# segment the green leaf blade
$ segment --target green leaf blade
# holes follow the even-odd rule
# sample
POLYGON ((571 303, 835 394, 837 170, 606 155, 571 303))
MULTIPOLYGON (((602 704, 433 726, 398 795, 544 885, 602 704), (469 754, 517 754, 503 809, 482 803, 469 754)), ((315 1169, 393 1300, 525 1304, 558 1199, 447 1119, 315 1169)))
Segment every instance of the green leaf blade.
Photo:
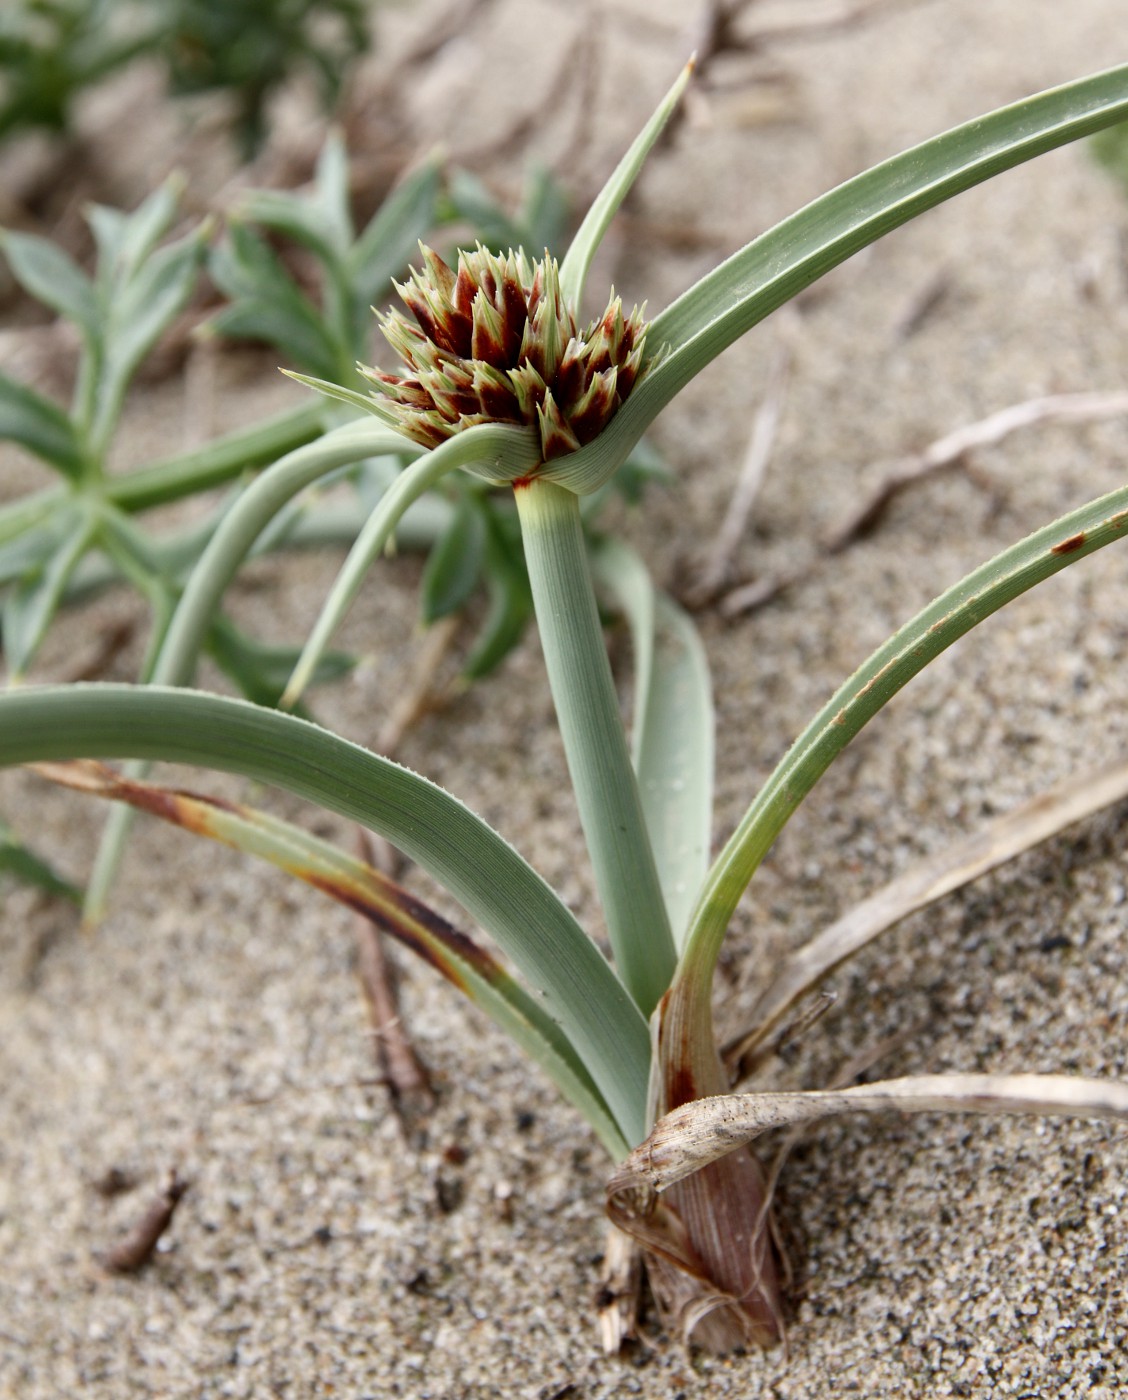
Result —
POLYGON ((797 739, 753 801, 726 846, 712 866, 697 905, 675 986, 683 982, 700 998, 707 998, 717 954, 739 899, 762 860, 797 807, 844 747, 903 686, 955 641, 1025 591, 1099 549, 1128 535, 1128 486, 1100 498, 1050 524, 984 564, 935 599, 872 654, 836 692, 797 739))
POLYGON ((26 292, 61 316, 76 324, 89 342, 96 343, 100 335, 100 310, 93 283, 69 256, 49 240, 32 235, 1 230, 0 245, 6 255, 13 275, 26 292))
POLYGON ((695 900, 708 871, 712 821, 714 754, 714 720, 711 679, 702 641, 689 617, 667 597, 655 590, 642 560, 620 540, 603 540, 593 557, 597 578, 608 588, 629 621, 635 658, 635 695, 632 754, 649 835, 654 848, 664 899, 678 950, 683 946, 695 900))
POLYGON ((179 761, 237 773, 285 789, 384 835, 443 885, 494 938, 542 998, 545 1009, 560 1024, 605 1099, 628 1143, 639 1142, 645 1132, 650 1048, 646 1023, 604 959, 551 889, 502 838, 458 800, 424 778, 294 716, 222 697, 174 689, 112 685, 78 685, 67 687, 17 690, 0 695, 0 765, 89 757, 179 761))
POLYGON ((577 806, 617 968, 640 1008, 648 1018, 666 991, 677 957, 636 779, 630 759, 593 590, 577 497, 552 483, 536 478, 515 490, 542 650, 577 806))
POLYGON ((82 447, 70 418, 56 405, 31 389, 5 376, 0 374, 0 438, 15 442, 55 468, 72 481, 81 477, 84 463, 82 447))
POLYGON ((654 418, 696 374, 741 335, 827 272, 895 228, 965 190, 1038 155, 1107 127, 1128 115, 1128 64, 1031 97, 932 138, 838 186, 743 248, 679 297, 651 322, 647 340, 652 358, 626 402, 600 436, 575 454, 551 463, 551 478, 584 495, 598 488, 621 464, 654 418))

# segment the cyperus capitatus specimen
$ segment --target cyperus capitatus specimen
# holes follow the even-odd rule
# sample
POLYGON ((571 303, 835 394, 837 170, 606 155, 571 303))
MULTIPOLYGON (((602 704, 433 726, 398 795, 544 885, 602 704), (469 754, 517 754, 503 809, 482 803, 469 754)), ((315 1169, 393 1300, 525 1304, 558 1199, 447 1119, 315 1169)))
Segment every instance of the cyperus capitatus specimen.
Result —
POLYGON ((398 374, 361 366, 361 371, 378 392, 374 410, 402 433, 431 448, 466 427, 488 422, 525 424, 538 430, 543 461, 566 455, 596 438, 629 394, 639 376, 647 330, 639 307, 624 317, 621 300, 613 294, 604 313, 579 332, 574 312, 562 296, 557 262, 549 256, 532 263, 522 249, 499 257, 480 245, 473 252, 460 252, 456 271, 431 249, 421 245, 424 266, 396 289, 417 324, 397 310, 380 316, 382 333, 403 361, 398 374))

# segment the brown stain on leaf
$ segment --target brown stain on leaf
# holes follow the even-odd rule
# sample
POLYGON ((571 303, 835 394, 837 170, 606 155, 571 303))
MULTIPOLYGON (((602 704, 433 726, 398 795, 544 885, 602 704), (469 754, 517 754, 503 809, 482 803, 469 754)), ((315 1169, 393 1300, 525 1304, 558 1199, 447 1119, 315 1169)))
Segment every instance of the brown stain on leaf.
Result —
MULTIPOLYGON (((361 886, 345 877, 337 879, 294 861, 285 866, 291 873, 371 921, 421 957, 461 991, 468 994, 470 990, 458 964, 468 965, 486 983, 496 986, 507 979, 507 971, 497 959, 420 900, 374 871, 370 872, 379 892, 379 898, 365 895, 361 886), (450 949, 450 957, 443 956, 443 948, 450 949), (431 938, 420 936, 423 929, 431 938)), ((102 763, 85 761, 77 763, 38 765, 43 776, 89 794, 118 799, 182 829, 229 844, 210 818, 210 811, 223 811, 251 821, 254 813, 236 803, 219 798, 181 790, 166 789, 128 779, 102 763)))
POLYGON ((1082 531, 1052 546, 1051 553, 1055 555, 1063 555, 1074 552, 1079 549, 1086 543, 1087 537, 1086 533, 1082 531))
POLYGON ((666 1070, 665 1078, 666 1098, 666 1112, 702 1097, 701 1090, 692 1069, 684 1065, 669 1065, 666 1070))
POLYGON ((383 899, 380 903, 366 897, 359 890, 318 873, 294 867, 293 872, 309 884, 371 921, 399 942, 413 951, 462 992, 469 994, 470 989, 457 965, 459 961, 467 964, 487 983, 495 985, 506 976, 501 964, 485 950, 427 906, 397 886, 381 884, 383 899), (440 944, 450 948, 451 957, 444 957, 442 950, 428 939, 421 937, 414 925, 422 926, 440 944), (405 916, 396 918, 397 909, 405 916))
POLYGON ((215 836, 214 824, 209 820, 209 809, 242 816, 243 812, 239 805, 224 799, 183 790, 164 790, 121 779, 116 786, 115 795, 130 802, 134 806, 152 815, 200 835, 215 836))

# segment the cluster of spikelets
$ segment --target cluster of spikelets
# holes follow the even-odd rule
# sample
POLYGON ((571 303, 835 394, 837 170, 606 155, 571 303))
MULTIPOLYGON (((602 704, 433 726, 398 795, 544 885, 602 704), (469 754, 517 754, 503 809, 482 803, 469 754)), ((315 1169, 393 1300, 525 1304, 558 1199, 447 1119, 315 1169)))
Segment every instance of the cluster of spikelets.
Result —
POLYGON ((361 371, 378 392, 377 413, 413 440, 431 448, 464 428, 487 422, 530 425, 539 432, 543 461, 568 454, 595 438, 629 394, 638 377, 645 344, 645 323, 639 307, 624 318, 620 299, 613 296, 604 314, 580 334, 560 291, 558 265, 549 256, 533 264, 522 250, 498 257, 481 246, 459 254, 457 273, 437 253, 421 244, 424 267, 396 288, 417 325, 397 310, 379 317, 383 334, 403 363, 397 375, 361 366, 361 371))

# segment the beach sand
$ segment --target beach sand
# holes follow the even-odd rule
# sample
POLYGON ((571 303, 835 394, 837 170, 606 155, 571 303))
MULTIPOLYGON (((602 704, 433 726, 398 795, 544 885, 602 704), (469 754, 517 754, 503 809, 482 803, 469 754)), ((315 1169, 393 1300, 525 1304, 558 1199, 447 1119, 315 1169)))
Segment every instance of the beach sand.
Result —
MULTIPOLYGON (((719 1359, 688 1355, 659 1331, 621 1360, 601 1356, 594 1322, 607 1162, 593 1136, 510 1044, 423 966, 403 965, 403 1016, 439 1093, 436 1107, 405 1136, 376 1077, 346 910, 234 854, 148 822, 139 824, 105 925, 85 936, 67 907, 7 892, 0 935, 0 1397, 141 1397, 478 1397, 822 1400, 833 1396, 1112 1397, 1128 1385, 1128 1133, 1103 1123, 892 1115, 838 1119, 805 1134, 781 1171, 777 1209, 795 1268, 788 1349, 719 1359), (107 1276, 96 1260, 136 1219, 172 1164, 192 1183, 158 1256, 136 1276, 107 1276), (136 1177, 135 1189, 107 1199, 95 1187, 115 1167, 136 1177)), ((1041 158, 920 219, 829 276, 790 320, 772 319, 724 354, 663 414, 652 435, 672 478, 611 518, 674 591, 710 553, 779 344, 792 346, 793 366, 767 480, 733 566, 744 581, 789 568, 900 458, 961 425, 1038 394, 1124 388, 1128 369, 1128 200, 1080 145, 1041 158)), ((1053 783, 1122 761, 1128 744, 1128 551, 1112 547, 1042 586, 945 654, 858 738, 791 823, 741 908, 716 986, 719 1026, 735 1032, 773 960, 890 877, 1053 783)), ((959 121, 1122 59, 1123 6, 1111 0, 941 0, 888 7, 869 21, 767 48, 780 81, 747 83, 748 63, 729 59, 649 166, 592 277, 658 309, 739 244, 847 176, 959 121)), ((1099 816, 902 926, 831 979, 839 1001, 768 1073, 778 1085, 825 1086, 852 1057, 889 1043, 873 1074, 1035 1070, 1126 1077, 1128 922, 1123 807, 1099 816)), ((1030 530, 1122 483, 1128 423, 1031 427, 897 498, 873 534, 751 616, 698 615, 715 676, 718 727, 717 840, 725 838, 790 739, 869 650, 947 584, 1030 530)), ((473 805, 524 852, 591 928, 598 916, 533 633, 496 674, 408 732, 397 756, 473 805)), ((407 108, 417 148, 484 149, 570 57, 579 10, 525 0, 503 4, 440 59, 407 108)), ((700 4, 604 5, 595 103, 572 176, 590 195, 677 72, 700 4)), ((418 560, 406 555, 378 567, 341 634, 364 664, 314 699, 323 723, 372 744, 418 652, 418 560)), ((294 640, 310 627, 342 556, 328 551, 256 562, 233 590, 232 613, 257 636, 294 640)), ((21 774, 3 776, 0 810, 76 879, 87 873, 106 810, 21 774)), ((213 431, 300 399, 263 356, 228 352, 209 371, 213 431)), ((194 427, 190 376, 141 387, 130 401, 123 464, 171 451, 194 427)), ((118 592, 67 613, 50 636, 35 675, 56 678, 100 627, 141 606, 118 592)), ((389 64, 441 6, 395 15, 373 65, 389 64)), ((522 154, 559 160, 575 128, 574 97, 522 154)), ((351 845, 347 825, 258 790, 250 798, 351 845)), ((249 795, 237 781, 170 769, 167 776, 210 792, 249 795)), ((521 173, 486 149, 480 173, 514 195, 521 173)), ((460 914, 415 871, 408 883, 453 917, 460 914)), ((128 680, 140 658, 137 645, 118 658, 112 676, 128 680)))

